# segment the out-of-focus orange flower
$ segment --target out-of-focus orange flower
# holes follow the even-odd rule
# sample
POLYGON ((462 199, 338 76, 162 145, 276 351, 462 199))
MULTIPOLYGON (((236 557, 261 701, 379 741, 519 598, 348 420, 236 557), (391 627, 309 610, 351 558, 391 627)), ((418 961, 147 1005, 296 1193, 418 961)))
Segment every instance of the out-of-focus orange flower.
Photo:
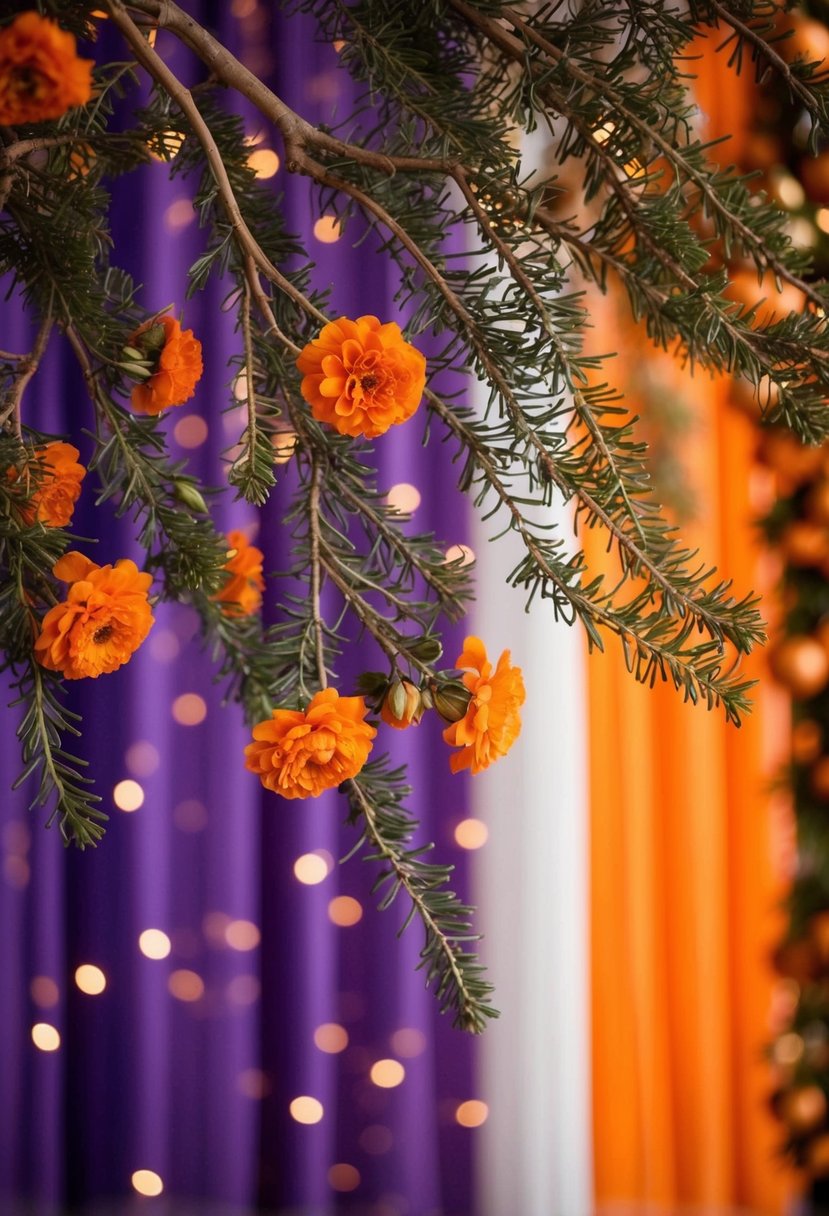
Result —
POLYGON ((450 757, 450 769, 455 773, 467 768, 476 774, 507 753, 520 732, 521 724, 519 709, 526 697, 521 669, 510 665, 510 651, 503 651, 494 670, 487 658, 485 646, 478 637, 470 636, 465 639, 463 650, 456 663, 457 668, 464 671, 463 682, 472 695, 465 716, 445 729, 443 735, 445 742, 462 749, 450 757))
MULTIPOLYGON (((61 441, 55 441, 36 449, 35 456, 40 467, 34 492, 22 511, 25 522, 30 524, 37 520, 47 526, 63 527, 71 523, 75 504, 80 494, 82 481, 86 472, 85 467, 78 463, 79 450, 72 445, 61 441)), ((13 467, 7 471, 9 478, 15 482, 21 477, 20 471, 13 467)))
POLYGON ((328 688, 315 694, 306 711, 275 709, 271 718, 256 725, 253 730, 253 742, 245 748, 246 767, 258 775, 264 787, 288 799, 314 797, 359 773, 368 758, 377 731, 364 720, 367 712, 363 696, 340 697, 336 689, 328 688))
POLYGON ((146 323, 133 335, 132 343, 155 359, 153 373, 147 380, 133 387, 131 398, 132 406, 137 412, 150 415, 158 415, 165 409, 183 404, 192 397, 203 372, 202 346, 191 330, 183 330, 178 319, 165 315, 146 323), (164 327, 160 349, 156 345, 157 326, 164 327))
POLYGON ((242 616, 251 615, 259 609, 265 584, 263 573, 264 552, 248 542, 243 532, 236 530, 227 533, 228 546, 235 551, 223 567, 229 574, 223 587, 211 597, 222 605, 222 612, 228 616, 242 616))
POLYGON ((381 708, 381 718, 386 724, 398 729, 404 729, 413 724, 418 725, 423 715, 423 704, 420 690, 410 680, 402 680, 391 686, 383 701, 381 708))
POLYGON ((54 576, 70 585, 66 600, 50 609, 44 618, 35 645, 36 658, 45 668, 62 672, 67 679, 91 678, 114 671, 127 662, 147 636, 154 620, 148 598, 152 575, 139 571, 133 560, 123 559, 112 565, 99 566, 83 555, 73 551, 64 555, 53 567, 54 576))
POLYGON ((353 320, 344 317, 325 325, 317 338, 307 344, 297 359, 297 367, 303 374, 301 392, 316 419, 332 426, 342 434, 373 438, 411 417, 420 404, 425 386, 426 361, 423 355, 403 339, 399 326, 392 322, 381 324, 377 317, 366 315, 353 320))
POLYGON ((87 103, 91 97, 93 61, 78 58, 75 37, 35 11, 28 11, 19 14, 10 24, 0 28, 0 124, 14 126, 59 118, 70 109, 87 103))

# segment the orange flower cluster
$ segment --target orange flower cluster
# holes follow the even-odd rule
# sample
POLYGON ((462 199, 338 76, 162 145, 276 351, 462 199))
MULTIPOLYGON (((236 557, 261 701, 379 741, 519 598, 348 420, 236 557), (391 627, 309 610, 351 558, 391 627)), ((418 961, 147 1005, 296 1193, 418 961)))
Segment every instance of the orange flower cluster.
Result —
POLYGON ((377 730, 365 722, 366 708, 363 696, 340 697, 336 689, 328 688, 315 694, 306 711, 279 709, 273 711, 272 719, 261 722, 253 728, 253 742, 245 748, 246 768, 258 775, 264 787, 288 799, 314 797, 356 775, 366 763, 377 730))
POLYGON ((461 750, 450 757, 450 766, 453 774, 468 768, 474 774, 484 770, 497 759, 506 754, 520 733, 521 725, 519 710, 525 699, 525 690, 521 670, 510 665, 510 651, 503 652, 494 671, 488 659, 483 642, 474 636, 465 638, 463 650, 456 663, 457 668, 464 670, 463 682, 472 695, 465 716, 445 729, 443 735, 444 741, 461 750))
POLYGON ((75 106, 86 104, 91 98, 93 61, 77 57, 75 37, 35 11, 28 11, 19 14, 10 24, 0 28, 0 125, 18 126, 58 118, 75 106))
POLYGON ((45 616, 34 648, 38 661, 49 670, 60 671, 67 679, 92 678, 113 671, 125 664, 145 639, 154 621, 148 598, 152 575, 139 571, 133 560, 122 560, 113 565, 99 566, 83 555, 73 551, 64 555, 53 567, 54 576, 70 585, 66 601, 55 605, 45 616))
POLYGON ((374 438, 410 418, 419 406, 425 386, 426 361, 423 355, 403 339, 399 326, 392 322, 381 324, 376 316, 366 315, 354 321, 344 317, 325 325, 317 338, 307 344, 297 359, 297 367, 303 374, 301 392, 316 419, 330 425, 344 435, 374 438))
MULTIPOLYGON (((81 484, 86 472, 85 467, 78 463, 79 450, 72 445, 61 441, 56 441, 35 449, 35 458, 39 467, 37 481, 34 491, 22 511, 24 521, 31 525, 36 520, 49 527, 63 527, 71 523, 75 504, 81 492, 81 484)), ((6 473, 11 481, 17 481, 21 476, 21 472, 12 466, 6 473)))
POLYGON ((194 336, 192 330, 182 330, 180 321, 166 314, 146 323, 133 335, 132 342, 143 351, 142 337, 154 335, 158 326, 164 327, 163 342, 157 355, 153 372, 149 378, 132 389, 131 399, 133 408, 139 413, 156 416, 169 407, 181 405, 192 397, 203 372, 202 345, 194 336))
POLYGON ((243 616, 255 614, 260 607, 265 583, 263 575, 264 552, 248 542, 243 532, 236 530, 227 533, 227 541, 233 553, 223 568, 228 572, 228 577, 223 587, 210 598, 222 604, 222 612, 228 616, 243 616))

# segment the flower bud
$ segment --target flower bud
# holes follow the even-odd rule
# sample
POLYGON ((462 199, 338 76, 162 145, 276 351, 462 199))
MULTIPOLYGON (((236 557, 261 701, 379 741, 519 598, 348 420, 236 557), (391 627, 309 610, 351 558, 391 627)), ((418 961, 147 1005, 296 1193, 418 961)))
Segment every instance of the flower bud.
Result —
POLYGON ((382 721, 397 729, 404 729, 410 725, 417 725, 422 717, 423 708, 420 690, 411 681, 396 679, 391 685, 383 701, 381 712, 382 721))
POLYGON ((128 376, 139 381, 148 379, 153 374, 152 369, 148 364, 135 362, 120 362, 116 365, 128 376))
POLYGON ((443 652, 443 648, 438 638, 429 634, 406 642, 406 651, 423 662, 431 663, 439 660, 443 652))
POLYGON ((181 503, 202 514, 208 514, 208 507, 202 495, 192 482, 182 479, 175 479, 173 484, 175 496, 181 503))
POLYGON ((449 723, 457 722, 465 716, 471 699, 471 693, 461 681, 449 680, 435 687, 432 692, 435 707, 440 716, 449 723))

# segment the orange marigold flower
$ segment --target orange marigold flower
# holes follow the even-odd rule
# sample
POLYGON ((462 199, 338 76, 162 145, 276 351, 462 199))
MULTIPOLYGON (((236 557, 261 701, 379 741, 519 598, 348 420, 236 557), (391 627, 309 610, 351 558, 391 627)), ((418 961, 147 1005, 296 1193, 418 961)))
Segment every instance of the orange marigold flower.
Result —
POLYGON ((383 700, 380 713, 381 720, 396 729, 405 729, 412 724, 417 725, 421 720, 424 708, 420 689, 410 681, 404 679, 393 684, 383 700))
POLYGON ((356 775, 366 763, 377 730, 364 720, 367 712, 364 697, 340 697, 336 689, 328 688, 315 694, 306 711, 279 709, 273 711, 272 719, 261 722, 253 728, 253 742, 245 748, 246 767, 259 776, 264 787, 288 799, 314 797, 356 775))
POLYGON ((229 574, 223 587, 210 598, 222 604, 222 612, 228 616, 242 616, 251 615, 259 609, 265 584, 263 573, 264 552, 248 542, 243 532, 236 530, 227 533, 227 540, 231 550, 236 550, 223 567, 229 574))
POLYGON ((510 651, 503 651, 494 672, 483 643, 478 637, 470 636, 465 639, 463 650, 456 663, 456 667, 466 671, 463 682, 472 695, 465 716, 445 729, 443 735, 444 741, 462 750, 450 756, 450 766, 453 774, 469 767, 475 775, 507 753, 520 732, 521 726, 519 710, 526 697, 521 669, 510 665, 510 651))
POLYGON ((325 325, 317 338, 308 343, 298 357, 296 365, 303 374, 301 391, 315 418, 332 426, 342 434, 374 438, 410 418, 420 404, 425 384, 426 361, 423 355, 403 339, 399 326, 392 322, 381 324, 377 317, 366 315, 354 321, 344 317, 325 325))
POLYGON ((182 330, 180 323, 176 318, 164 315, 147 322, 138 329, 130 341, 142 349, 142 336, 155 335, 157 326, 163 327, 162 343, 153 372, 149 378, 132 389, 131 405, 137 412, 150 415, 158 415, 165 409, 183 404, 193 396, 203 371, 202 346, 191 330, 182 330))
POLYGON ((45 668, 62 672, 67 679, 91 677, 114 671, 127 662, 147 636, 154 620, 148 598, 152 575, 139 571, 133 560, 123 559, 112 565, 99 566, 83 555, 73 551, 64 555, 53 567, 54 576, 70 585, 66 600, 52 607, 43 619, 39 635, 35 642, 36 657, 45 668))
POLYGON ((75 37, 35 11, 28 11, 19 14, 10 24, 0 28, 0 124, 15 126, 59 118, 70 109, 88 102, 92 92, 92 69, 95 62, 77 57, 75 37))
MULTIPOLYGON (((86 472, 85 467, 78 463, 79 450, 72 445, 61 441, 56 441, 36 449, 35 456, 39 468, 35 487, 30 499, 22 509, 22 514, 26 523, 31 524, 36 520, 47 526, 62 527, 71 523, 74 507, 81 491, 81 484, 86 472)), ((17 481, 21 474, 19 470, 13 467, 8 470, 10 480, 17 481)))

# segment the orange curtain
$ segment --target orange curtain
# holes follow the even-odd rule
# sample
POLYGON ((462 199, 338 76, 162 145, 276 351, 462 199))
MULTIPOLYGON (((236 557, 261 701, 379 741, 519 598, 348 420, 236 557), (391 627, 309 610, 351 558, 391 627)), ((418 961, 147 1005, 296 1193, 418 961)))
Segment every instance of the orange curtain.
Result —
MULTIPOLYGON (((787 734, 786 704, 766 679, 763 655, 752 656, 745 673, 761 679, 753 713, 739 730, 725 724, 722 713, 684 704, 672 688, 642 689, 629 677, 612 641, 613 653, 589 661, 592 805, 592 1012, 596 1200, 749 1205, 757 1213, 778 1214, 797 1183, 780 1158, 781 1131, 767 1108, 771 1085, 762 1051, 770 1036, 769 1016, 774 980, 768 956, 780 933, 789 812, 769 791, 787 734)), ((695 425, 684 454, 699 513, 682 538, 734 579, 736 593, 771 590, 754 526, 762 473, 753 466, 754 424, 727 405, 728 383, 699 374, 691 381, 670 358, 653 352, 643 333, 612 344, 661 366, 667 392, 680 385, 695 403, 695 425)), ((746 123, 748 81, 741 96, 733 75, 709 48, 695 68, 709 138, 746 123)), ((607 373, 624 387, 625 363, 614 359, 607 373)), ((594 563, 604 560, 597 538, 589 537, 594 563)), ((604 304, 609 325, 621 310, 611 301, 604 304)), ((734 141, 719 153, 724 160, 740 155, 734 141)))

